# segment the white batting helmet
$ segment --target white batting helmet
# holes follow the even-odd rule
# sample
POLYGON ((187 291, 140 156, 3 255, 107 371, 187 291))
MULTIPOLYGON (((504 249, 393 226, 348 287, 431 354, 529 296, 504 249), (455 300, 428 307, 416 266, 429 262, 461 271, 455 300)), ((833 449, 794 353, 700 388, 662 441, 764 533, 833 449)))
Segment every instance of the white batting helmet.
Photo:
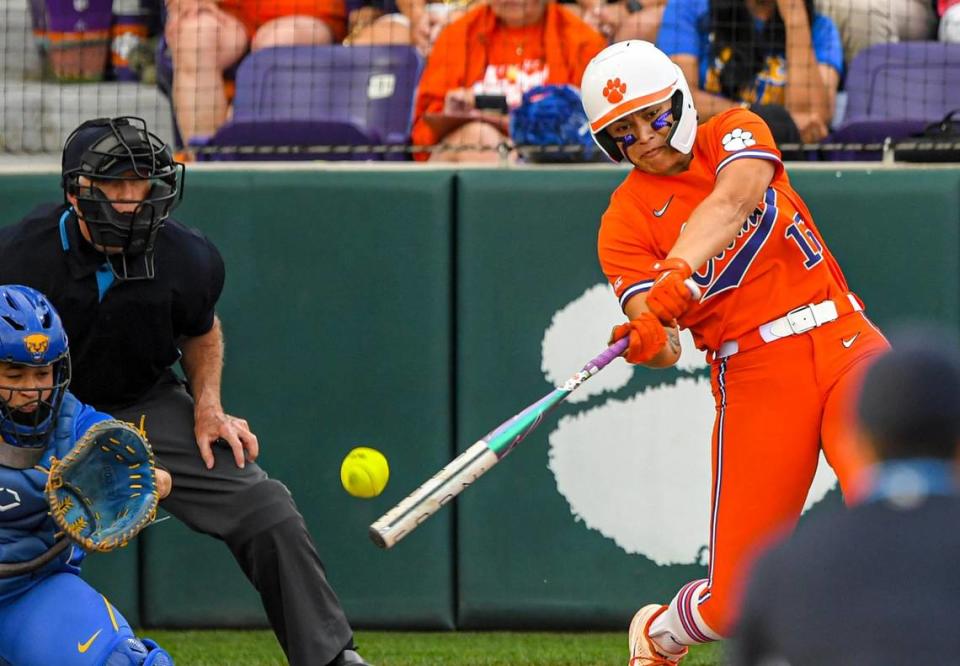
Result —
POLYGON ((594 140, 611 159, 618 162, 624 158, 619 145, 604 131, 612 123, 640 109, 671 99, 673 123, 667 138, 669 145, 683 153, 691 153, 697 129, 697 115, 692 96, 681 69, 653 44, 639 40, 630 40, 610 45, 594 57, 585 69, 581 85, 583 104, 594 140))

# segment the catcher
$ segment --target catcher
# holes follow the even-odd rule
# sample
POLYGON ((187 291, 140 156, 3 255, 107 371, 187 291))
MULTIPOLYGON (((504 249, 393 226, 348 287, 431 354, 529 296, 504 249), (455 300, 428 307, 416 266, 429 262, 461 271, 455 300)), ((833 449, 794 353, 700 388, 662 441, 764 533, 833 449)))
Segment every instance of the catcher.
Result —
POLYGON ((27 286, 0 286, 0 666, 64 665, 91 666, 173 666, 172 657, 152 641, 137 638, 120 612, 78 575, 85 549, 107 550, 123 544, 153 519, 158 500, 168 494, 172 485, 168 472, 153 469, 152 453, 137 430, 79 402, 67 389, 71 376, 68 342, 59 316, 45 296, 27 286))

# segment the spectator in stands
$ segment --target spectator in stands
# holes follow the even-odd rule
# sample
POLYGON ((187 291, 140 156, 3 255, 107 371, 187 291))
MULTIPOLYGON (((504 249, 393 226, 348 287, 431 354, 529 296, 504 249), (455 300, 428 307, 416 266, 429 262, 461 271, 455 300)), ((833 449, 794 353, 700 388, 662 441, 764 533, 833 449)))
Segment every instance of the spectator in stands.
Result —
POLYGON ((836 27, 828 17, 814 13, 811 0, 669 0, 656 44, 681 67, 692 90, 701 122, 727 109, 739 106, 752 109, 768 123, 777 142, 817 142, 826 136, 835 108, 836 93, 843 68, 842 48, 836 27))
MULTIPOLYGON (((429 2, 425 0, 397 0, 397 12, 372 12, 369 6, 351 13, 351 35, 343 41, 352 45, 415 45, 423 55, 427 56, 440 31, 465 13, 473 0, 460 0, 453 2, 429 2)), ((667 0, 596 0, 558 0, 612 42, 634 39, 655 40, 667 0)))
POLYGON ((728 647, 732 666, 785 664, 827 666, 880 663, 889 666, 954 663, 960 650, 960 636, 952 624, 960 609, 960 579, 956 574, 956 562, 960 553, 960 486, 957 475, 960 447, 960 351, 953 335, 927 331, 908 339, 894 340, 894 350, 878 358, 866 373, 856 413, 865 443, 877 461, 865 476, 863 501, 853 508, 813 517, 796 531, 794 536, 759 559, 751 575, 737 632, 728 647))
POLYGON ((369 12, 371 8, 365 7, 351 15, 351 23, 354 16, 360 17, 351 28, 350 36, 343 43, 351 45, 414 45, 424 57, 428 56, 433 45, 442 29, 465 14, 472 0, 458 0, 454 2, 428 2, 428 0, 396 0, 396 11, 377 16, 380 13, 369 12))
MULTIPOLYGON (((505 108, 512 109, 519 105, 524 92, 541 84, 578 84, 589 60, 607 45, 604 37, 566 8, 547 0, 489 0, 470 11, 440 33, 425 67, 416 98, 413 144, 432 145, 442 142, 450 146, 498 146, 507 139, 509 115, 495 111, 481 111, 477 106, 477 95, 501 96, 505 108)), ((436 161, 493 161, 499 158, 497 151, 488 149, 433 152, 429 157, 436 161)), ((416 159, 428 159, 426 154, 418 154, 416 159)))
POLYGON ((960 43, 960 0, 939 0, 938 5, 938 12, 940 16, 939 36, 939 40, 943 42, 954 43, 960 43))
POLYGON ((816 0, 817 10, 832 19, 840 32, 846 60, 848 64, 860 50, 871 45, 903 41, 927 40, 932 37, 936 20, 931 0, 816 0))
POLYGON ((602 33, 611 43, 634 39, 655 42, 665 8, 668 0, 618 0, 614 1, 596 0, 578 0, 582 12, 581 16, 590 25, 602 33))
POLYGON ((334 43, 343 39, 346 26, 346 12, 344 0, 166 0, 168 18, 164 31, 171 50, 174 68, 173 100, 178 125, 184 142, 188 144, 192 138, 211 136, 227 118, 228 102, 222 73, 241 59, 247 51, 286 45, 318 45, 334 43))

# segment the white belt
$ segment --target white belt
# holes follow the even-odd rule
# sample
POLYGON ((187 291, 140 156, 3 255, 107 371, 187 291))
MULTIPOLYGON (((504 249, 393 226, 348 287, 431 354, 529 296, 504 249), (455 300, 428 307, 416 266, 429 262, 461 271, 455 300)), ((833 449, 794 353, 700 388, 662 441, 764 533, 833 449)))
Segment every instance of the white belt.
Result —
POLYGON ((738 339, 723 342, 715 355, 716 358, 725 358, 742 351, 786 337, 801 334, 833 321, 846 314, 864 310, 857 297, 850 293, 845 301, 841 300, 839 304, 832 300, 826 300, 820 303, 803 306, 790 311, 784 316, 761 325, 755 330, 738 339))

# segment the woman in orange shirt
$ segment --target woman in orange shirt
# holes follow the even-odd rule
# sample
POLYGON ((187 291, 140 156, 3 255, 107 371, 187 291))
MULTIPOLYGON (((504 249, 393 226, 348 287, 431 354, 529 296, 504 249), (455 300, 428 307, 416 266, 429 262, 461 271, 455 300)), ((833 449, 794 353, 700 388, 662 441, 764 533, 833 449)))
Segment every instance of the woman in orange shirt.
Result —
MULTIPOLYGON (((429 157, 432 161, 492 161, 498 159, 496 148, 506 140, 508 115, 504 113, 481 113, 476 107, 476 95, 503 95, 508 109, 516 107, 527 90, 543 84, 577 84, 589 60, 603 49, 606 43, 603 37, 569 10, 547 0, 490 0, 488 4, 477 6, 441 32, 432 50, 420 83, 416 100, 413 139, 414 145, 433 145, 441 142, 450 146, 485 146, 486 150, 434 151, 429 157)), ((417 159, 428 159, 428 155, 418 154, 417 159)))

